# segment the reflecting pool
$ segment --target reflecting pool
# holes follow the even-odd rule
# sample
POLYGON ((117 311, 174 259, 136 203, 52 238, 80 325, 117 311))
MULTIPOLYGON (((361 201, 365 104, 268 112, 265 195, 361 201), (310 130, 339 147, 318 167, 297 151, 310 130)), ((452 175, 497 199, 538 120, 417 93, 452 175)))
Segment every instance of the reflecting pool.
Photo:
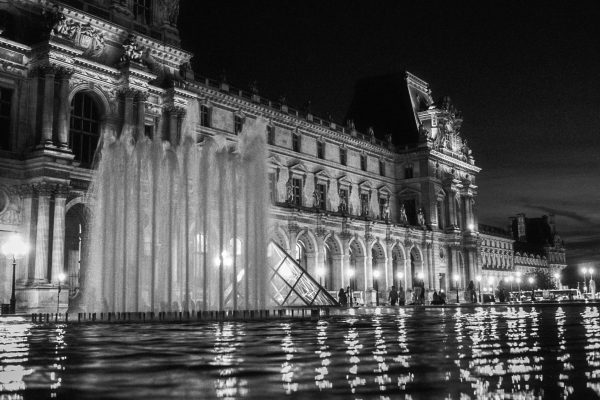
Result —
POLYGON ((0 399, 60 398, 75 399, 273 398, 412 399, 500 399, 570 398, 593 399, 600 393, 600 309, 595 305, 566 305, 561 307, 504 306, 465 308, 433 308, 371 309, 366 312, 334 316, 316 321, 302 320, 160 324, 79 324, 37 325, 17 317, 0 319, 0 399))

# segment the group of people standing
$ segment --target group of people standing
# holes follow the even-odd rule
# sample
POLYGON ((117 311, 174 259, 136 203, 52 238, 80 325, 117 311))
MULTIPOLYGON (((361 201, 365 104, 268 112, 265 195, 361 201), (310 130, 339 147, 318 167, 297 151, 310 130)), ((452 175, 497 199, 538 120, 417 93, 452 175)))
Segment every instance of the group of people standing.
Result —
MULTIPOLYGON (((388 301, 391 306, 410 304, 415 305, 425 305, 425 289, 421 286, 416 286, 412 288, 414 289, 405 291, 401 285, 398 289, 393 285, 388 293, 388 301)), ((349 301, 351 306, 356 304, 356 299, 352 299, 352 291, 349 286, 345 291, 342 287, 338 293, 338 301, 340 305, 344 307, 349 305, 349 301)), ((432 304, 446 304, 446 299, 445 294, 441 291, 439 295, 436 290, 433 295, 432 304)))

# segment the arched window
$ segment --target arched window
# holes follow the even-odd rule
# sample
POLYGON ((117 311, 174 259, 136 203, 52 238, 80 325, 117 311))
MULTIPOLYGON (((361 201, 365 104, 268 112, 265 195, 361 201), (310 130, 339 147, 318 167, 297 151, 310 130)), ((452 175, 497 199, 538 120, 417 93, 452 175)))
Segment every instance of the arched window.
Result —
POLYGON ((100 127, 99 112, 98 107, 94 99, 88 94, 81 92, 75 95, 72 101, 71 108, 70 128, 69 137, 69 144, 75 156, 75 160, 80 162, 82 166, 88 167, 91 166, 96 148, 99 140, 100 127))

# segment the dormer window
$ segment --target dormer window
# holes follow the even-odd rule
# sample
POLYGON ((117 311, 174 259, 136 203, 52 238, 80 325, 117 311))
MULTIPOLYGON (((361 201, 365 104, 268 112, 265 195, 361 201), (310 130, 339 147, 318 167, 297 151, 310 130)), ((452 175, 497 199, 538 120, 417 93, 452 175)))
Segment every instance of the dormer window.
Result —
POLYGON ((323 141, 317 141, 317 158, 322 159, 326 158, 325 157, 325 142, 323 141))
POLYGON ((138 22, 144 24, 148 24, 148 25, 152 23, 152 0, 133 0, 133 7, 134 19, 138 22))
POLYGON ((241 133, 242 132, 243 122, 243 117, 239 115, 235 115, 234 118, 234 133, 237 135, 241 133))

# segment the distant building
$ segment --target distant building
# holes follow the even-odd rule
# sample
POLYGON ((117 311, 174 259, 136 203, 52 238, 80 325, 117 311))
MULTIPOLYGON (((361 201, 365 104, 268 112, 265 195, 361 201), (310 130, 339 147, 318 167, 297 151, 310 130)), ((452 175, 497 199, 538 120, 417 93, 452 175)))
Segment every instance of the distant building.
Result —
POLYGON ((514 241, 514 250, 515 254, 514 261, 515 267, 525 273, 540 268, 547 268, 549 273, 553 275, 566 267, 566 252, 563 241, 557 233, 555 224, 554 215, 544 216, 537 218, 528 218, 523 214, 517 214, 517 216, 511 218, 510 232, 514 241))
POLYGON ((490 282, 497 284, 500 279, 515 279, 518 272, 523 275, 534 272, 545 271, 552 277, 566 268, 566 250, 563 242, 557 234, 553 215, 536 218, 526 218, 524 214, 517 214, 516 218, 511 216, 511 222, 508 230, 487 225, 479 224, 479 252, 482 275, 482 287, 487 288, 491 287, 490 282))

